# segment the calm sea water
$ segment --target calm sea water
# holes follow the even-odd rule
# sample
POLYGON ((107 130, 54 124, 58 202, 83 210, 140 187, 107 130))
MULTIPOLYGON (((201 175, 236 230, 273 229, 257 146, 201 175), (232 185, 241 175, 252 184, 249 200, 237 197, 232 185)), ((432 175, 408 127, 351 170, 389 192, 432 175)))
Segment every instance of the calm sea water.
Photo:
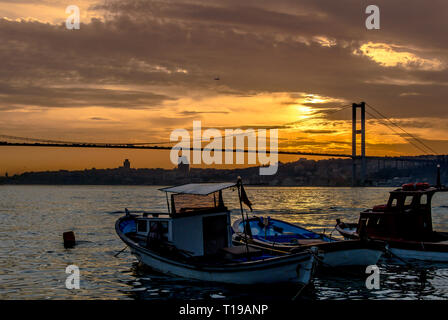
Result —
MULTIPOLYGON (((0 186, 0 299, 164 299, 212 300, 245 298, 281 300, 290 299, 295 296, 297 288, 255 287, 220 286, 164 276, 138 266, 134 257, 126 250, 115 259, 114 255, 125 246, 114 232, 114 223, 123 212, 125 207, 132 211, 166 210, 166 199, 157 187, 147 186, 0 186), (72 263, 80 267, 82 287, 78 290, 68 290, 65 286, 66 277, 65 268, 72 263), (73 229, 80 244, 72 249, 64 249, 62 242, 62 232, 73 229)), ((319 232, 332 233, 336 217, 346 221, 356 221, 361 210, 386 201, 390 188, 247 187, 247 194, 254 204, 255 213, 285 220, 319 232)), ((366 275, 359 273, 336 274, 332 272, 316 276, 314 286, 301 295, 299 299, 448 299, 448 265, 422 265, 411 269, 403 265, 388 265, 380 263, 381 285, 380 290, 368 290, 365 286, 366 275)), ((433 222, 435 230, 448 231, 448 193, 435 195, 433 206, 433 222)), ((236 193, 229 190, 224 193, 227 206, 233 210, 233 219, 237 219, 239 215, 236 193)))

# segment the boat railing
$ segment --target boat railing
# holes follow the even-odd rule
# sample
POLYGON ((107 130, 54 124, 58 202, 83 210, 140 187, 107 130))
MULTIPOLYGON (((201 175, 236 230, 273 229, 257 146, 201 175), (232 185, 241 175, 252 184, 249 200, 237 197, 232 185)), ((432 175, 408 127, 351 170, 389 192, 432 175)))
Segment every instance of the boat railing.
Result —
POLYGON ((143 213, 142 211, 142 216, 145 217, 152 216, 150 217, 156 218, 165 216, 166 218, 168 215, 168 213, 164 212, 150 212, 144 211, 143 213))
POLYGON ((391 215, 389 216, 396 215, 400 212, 396 211, 373 211, 372 209, 368 209, 366 210, 361 212, 361 215, 364 217, 377 216, 381 215, 382 216, 386 216, 391 215))
POLYGON ((169 214, 172 218, 185 217, 187 216, 207 214, 211 213, 228 212, 228 211, 227 207, 223 206, 218 206, 220 207, 204 207, 200 208, 190 207, 184 207, 174 213, 169 214))

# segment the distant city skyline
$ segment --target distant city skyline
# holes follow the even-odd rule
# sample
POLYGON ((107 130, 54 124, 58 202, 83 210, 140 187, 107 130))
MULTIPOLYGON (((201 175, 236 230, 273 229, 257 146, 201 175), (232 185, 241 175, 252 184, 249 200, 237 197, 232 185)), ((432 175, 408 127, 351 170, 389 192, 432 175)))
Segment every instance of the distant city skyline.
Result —
MULTIPOLYGON (((134 168, 128 158, 121 165, 114 168, 92 168, 80 170, 60 170, 33 172, 29 172, 19 175, 12 175, 8 177, 0 177, 0 184, 35 184, 46 185, 50 184, 63 185, 174 185, 191 182, 218 182, 227 181, 242 177, 245 184, 279 186, 353 186, 352 173, 352 163, 350 159, 329 159, 317 161, 301 158, 301 160, 279 164, 278 171, 275 175, 260 175, 258 166, 231 169, 225 168, 192 168, 187 164, 180 163, 177 167, 168 169, 156 168, 134 168)), ((436 165, 434 161, 422 161, 421 157, 417 157, 412 161, 400 161, 395 158, 376 160, 368 160, 366 168, 366 179, 361 182, 366 186, 400 186, 411 181, 421 181, 433 184, 437 183, 436 165)), ((441 166, 441 176, 442 186, 448 179, 448 156, 438 156, 438 162, 441 166)), ((360 179, 355 184, 361 183, 360 179)))

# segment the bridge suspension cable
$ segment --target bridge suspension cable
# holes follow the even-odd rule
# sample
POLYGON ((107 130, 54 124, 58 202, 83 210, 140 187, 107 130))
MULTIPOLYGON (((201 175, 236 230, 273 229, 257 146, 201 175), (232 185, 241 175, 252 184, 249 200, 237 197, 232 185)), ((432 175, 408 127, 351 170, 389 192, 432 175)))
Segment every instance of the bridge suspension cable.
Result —
POLYGON ((417 144, 413 142, 413 141, 406 137, 403 137, 403 135, 391 126, 383 119, 372 113, 367 110, 365 112, 375 119, 379 121, 379 123, 388 128, 394 133, 402 138, 407 142, 412 145, 417 149, 422 152, 424 153, 422 154, 428 155, 429 154, 427 150, 424 149, 417 144))
POLYGON ((0 133, 0 138, 10 139, 15 140, 28 141, 42 143, 50 143, 65 144, 88 145, 100 145, 105 146, 109 145, 111 146, 132 145, 152 145, 161 144, 174 143, 172 142, 157 142, 135 143, 107 143, 87 142, 73 141, 55 140, 35 138, 14 136, 1 134, 0 133))
POLYGON ((395 131, 392 127, 393 126, 394 126, 404 132, 408 138, 408 139, 405 138, 408 142, 426 154, 430 154, 432 153, 436 155, 439 153, 425 143, 420 139, 407 131, 395 122, 378 110, 373 106, 367 103, 366 103, 372 110, 378 114, 381 118, 371 113, 366 111, 367 113, 378 120, 386 120, 382 123, 397 134, 401 136, 403 136, 401 134, 395 131), (425 148, 423 148, 412 141, 414 141, 418 143, 424 147, 425 148), (392 126, 388 125, 387 122, 391 124, 392 126))

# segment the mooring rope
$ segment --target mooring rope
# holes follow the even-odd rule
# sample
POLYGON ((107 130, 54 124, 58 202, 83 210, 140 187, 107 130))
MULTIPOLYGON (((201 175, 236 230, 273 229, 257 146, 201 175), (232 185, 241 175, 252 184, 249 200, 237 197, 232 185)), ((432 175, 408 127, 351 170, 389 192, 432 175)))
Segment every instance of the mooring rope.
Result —
POLYGON ((128 246, 124 247, 124 248, 114 255, 114 257, 118 257, 118 255, 122 253, 124 250, 128 248, 128 246))

